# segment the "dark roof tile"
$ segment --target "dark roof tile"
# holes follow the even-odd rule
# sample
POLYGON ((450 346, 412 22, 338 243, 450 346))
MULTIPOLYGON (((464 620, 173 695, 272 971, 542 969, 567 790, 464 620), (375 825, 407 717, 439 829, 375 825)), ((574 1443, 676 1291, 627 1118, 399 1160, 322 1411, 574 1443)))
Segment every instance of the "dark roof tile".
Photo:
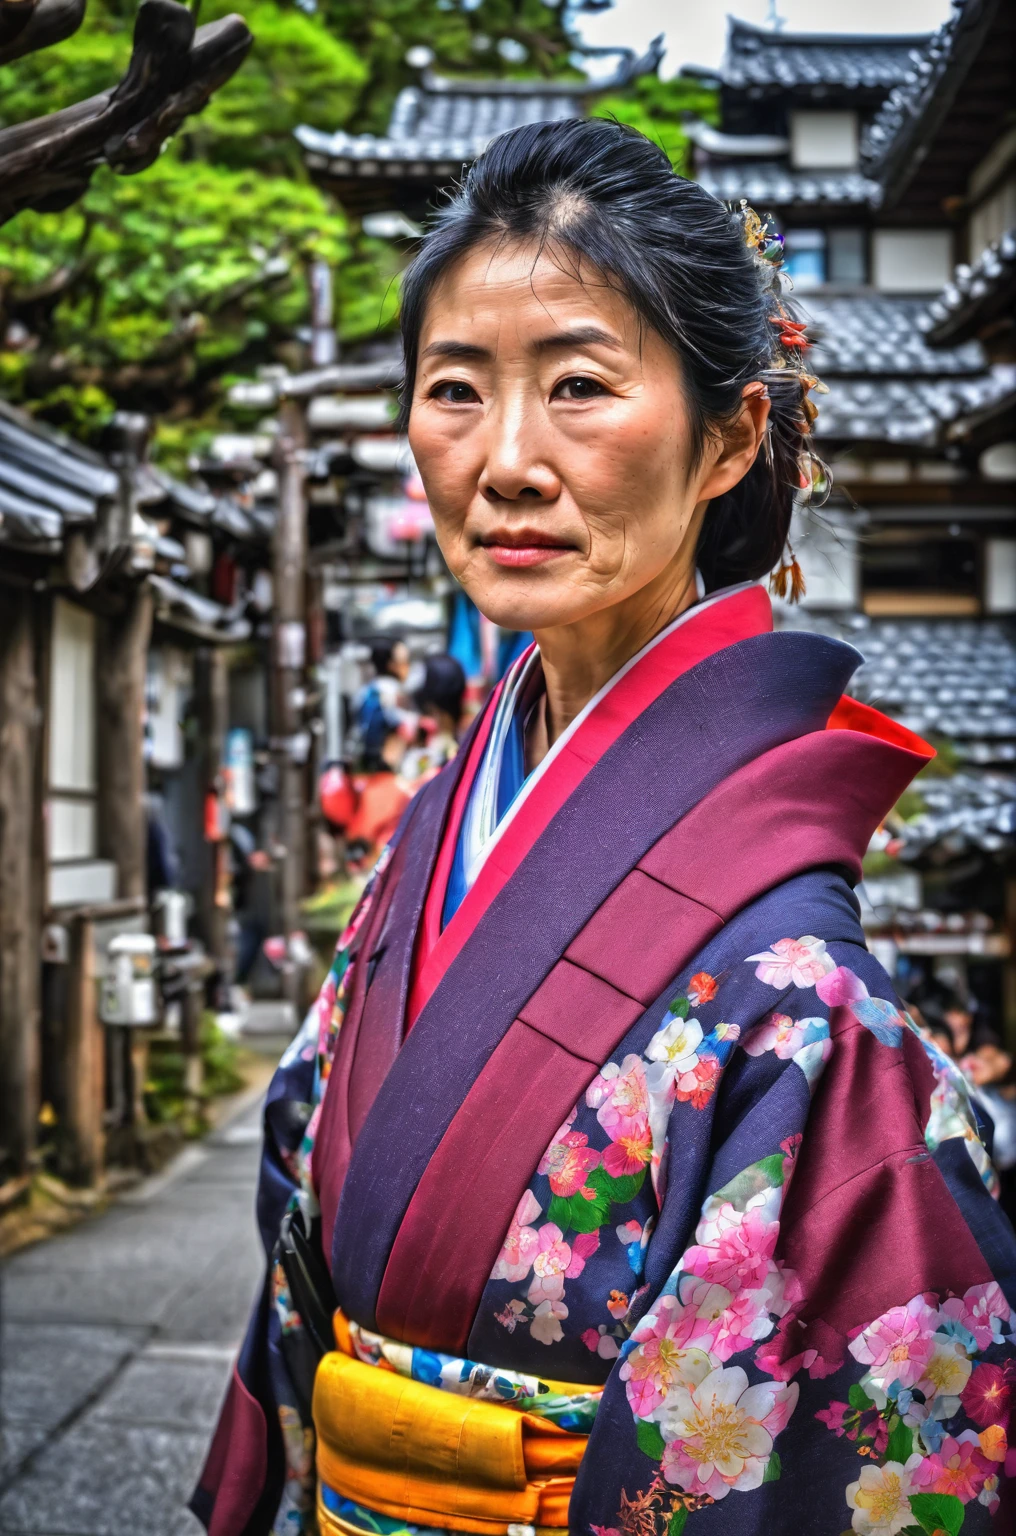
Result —
POLYGON ((886 89, 907 82, 915 70, 915 54, 927 41, 927 34, 899 36, 885 35, 802 33, 776 32, 731 18, 726 51, 720 74, 725 86, 736 88, 765 87, 862 90, 886 89))

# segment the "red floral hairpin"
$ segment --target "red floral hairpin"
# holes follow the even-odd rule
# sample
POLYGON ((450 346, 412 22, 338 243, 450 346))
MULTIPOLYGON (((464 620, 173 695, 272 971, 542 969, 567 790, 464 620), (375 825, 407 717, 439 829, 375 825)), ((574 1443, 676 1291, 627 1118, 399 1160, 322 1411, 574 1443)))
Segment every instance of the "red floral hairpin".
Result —
POLYGON ((786 314, 781 314, 770 317, 770 323, 780 328, 779 342, 787 350, 798 349, 802 351, 812 345, 807 336, 807 322, 799 322, 791 320, 786 314))

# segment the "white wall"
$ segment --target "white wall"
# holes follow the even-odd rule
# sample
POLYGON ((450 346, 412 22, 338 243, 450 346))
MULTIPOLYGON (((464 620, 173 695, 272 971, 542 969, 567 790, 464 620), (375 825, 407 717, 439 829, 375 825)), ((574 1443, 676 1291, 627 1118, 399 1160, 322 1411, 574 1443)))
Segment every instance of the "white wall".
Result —
POLYGON ((852 169, 858 165, 858 115, 851 111, 801 111, 790 112, 791 163, 795 168, 814 169, 852 169))
POLYGON ((986 541, 985 552, 985 608, 987 612, 996 614, 1016 612, 1016 540, 1010 539, 993 538, 986 541))
POLYGON ((882 292, 909 293, 936 293, 951 278, 953 262, 953 244, 951 232, 946 230, 881 229, 874 232, 872 243, 872 279, 874 287, 882 292))

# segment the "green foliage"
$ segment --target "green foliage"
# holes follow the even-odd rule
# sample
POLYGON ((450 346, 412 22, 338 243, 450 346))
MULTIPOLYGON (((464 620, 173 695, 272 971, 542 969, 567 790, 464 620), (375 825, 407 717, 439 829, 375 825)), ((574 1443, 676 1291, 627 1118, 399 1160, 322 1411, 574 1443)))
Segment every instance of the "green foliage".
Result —
POLYGON ((886 1451, 886 1459, 904 1464, 913 1452, 913 1437, 912 1430, 897 1417, 891 1428, 886 1451))
MULTIPOLYGON (((272 338, 284 338, 307 314, 304 259, 314 252, 340 264, 351 251, 342 218, 329 210, 317 189, 288 178, 183 159, 172 149, 140 177, 122 178, 101 167, 80 204, 62 214, 24 213, 0 231, 0 288, 9 312, 24 316, 31 329, 41 328, 48 344, 37 357, 0 354, 7 383, 47 411, 72 388, 82 393, 78 416, 100 415, 98 388, 112 404, 129 401, 154 411, 173 405, 191 415, 200 414, 210 383, 226 368, 254 360, 272 338), (36 299, 37 292, 56 289, 55 302, 36 299)), ((368 302, 361 290, 354 302, 362 312, 368 302)), ((358 331, 369 329, 361 314, 358 331)))
MULTIPOLYGON (((329 132, 345 122, 369 79, 369 68, 339 33, 332 35, 320 18, 264 0, 243 9, 243 15, 255 38, 252 49, 241 69, 211 100, 200 116, 188 120, 184 132, 190 153, 203 155, 229 166, 256 166, 271 173, 301 176, 301 154, 292 132, 301 122, 329 132)), ((237 8, 224 0, 201 4, 201 22, 215 19, 237 8)))
POLYGON ((719 105, 717 92, 693 80, 678 78, 663 80, 655 76, 642 76, 627 95, 606 97, 596 106, 594 115, 613 118, 637 129, 658 144, 668 156, 674 169, 684 174, 690 173, 690 142, 685 127, 686 117, 701 118, 713 125, 719 124, 719 105))
MULTIPOLYGON (((145 1106, 149 1119, 156 1124, 180 1124, 188 1135, 201 1135, 207 1128, 202 1108, 196 1112, 185 1088, 185 1057, 176 1040, 158 1040, 150 1048, 148 1078, 145 1085, 145 1106)), ((240 1069, 241 1050, 238 1045, 221 1031, 212 1013, 206 1012, 202 1018, 200 1044, 202 1064, 202 1105, 219 1096, 236 1092, 245 1086, 245 1080, 240 1069)))
POLYGON ((658 1424, 653 1421, 642 1419, 637 1419, 637 1442, 639 1450, 652 1459, 659 1462, 665 1452, 665 1444, 658 1424))
MULTIPOLYGON (((292 131, 298 124, 383 132, 397 91, 417 78, 404 59, 411 46, 429 46, 438 69, 486 75, 573 72, 562 10, 538 0, 481 0, 473 9, 456 0, 322 0, 313 15, 284 0, 256 0, 243 12, 256 39, 247 60, 198 117, 191 117, 152 167, 129 179, 100 168, 80 203, 60 214, 23 213, 0 230, 0 392, 84 436, 96 434, 117 406, 145 410, 157 418, 155 441, 158 457, 178 471, 220 426, 226 375, 242 376, 287 354, 294 329, 308 321, 307 261, 322 255, 337 269, 337 326, 347 344, 392 326, 398 307, 399 247, 365 237, 308 179, 292 131), (496 45, 508 39, 527 50, 525 60, 504 61, 496 45)), ((43 115, 115 86, 129 59, 137 0, 91 0, 82 28, 64 43, 0 69, 0 127, 43 115)), ((677 144, 680 110, 708 110, 709 94, 685 83, 639 82, 633 103, 608 103, 677 144)), ((197 0, 202 23, 228 13, 232 0, 197 0)))
POLYGON ((203 1092, 206 1099, 239 1091, 245 1084, 245 1079, 239 1069, 240 1049, 236 1042, 220 1029, 213 1013, 206 1012, 202 1018, 201 1049, 203 1072, 203 1092))
POLYGON ((782 1470, 780 1455, 774 1450, 770 1455, 767 1462, 763 1476, 763 1483, 775 1481, 780 1479, 782 1470))
POLYGON ((343 38, 368 65, 369 79, 356 104, 354 116, 357 131, 384 133, 398 89, 416 82, 417 74, 406 64, 405 55, 410 48, 424 46, 434 51, 436 70, 487 76, 573 73, 570 59, 571 45, 559 9, 537 0, 484 0, 468 10, 456 0, 338 0, 319 0, 319 13, 333 33, 343 38), (508 40, 522 45, 528 54, 523 62, 506 64, 498 54, 497 43, 508 40))
POLYGON ((667 1536, 682 1536, 687 1522, 689 1512, 687 1507, 682 1506, 675 1509, 667 1526, 667 1536))
POLYGON ((953 1495, 928 1493, 910 1495, 910 1506, 918 1520, 921 1530, 930 1536, 939 1531, 944 1531, 950 1536, 958 1536, 964 1522, 965 1511, 962 1501, 953 1495))

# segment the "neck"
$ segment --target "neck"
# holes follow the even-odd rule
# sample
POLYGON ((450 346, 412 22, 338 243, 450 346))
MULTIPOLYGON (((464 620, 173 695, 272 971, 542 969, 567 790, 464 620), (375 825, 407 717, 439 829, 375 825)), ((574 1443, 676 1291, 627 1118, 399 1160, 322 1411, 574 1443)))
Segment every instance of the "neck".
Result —
POLYGON ((557 739, 595 695, 623 665, 696 600, 694 565, 684 561, 669 568, 629 598, 573 624, 536 632, 545 682, 544 709, 536 711, 526 744, 527 770, 535 768, 557 739))

